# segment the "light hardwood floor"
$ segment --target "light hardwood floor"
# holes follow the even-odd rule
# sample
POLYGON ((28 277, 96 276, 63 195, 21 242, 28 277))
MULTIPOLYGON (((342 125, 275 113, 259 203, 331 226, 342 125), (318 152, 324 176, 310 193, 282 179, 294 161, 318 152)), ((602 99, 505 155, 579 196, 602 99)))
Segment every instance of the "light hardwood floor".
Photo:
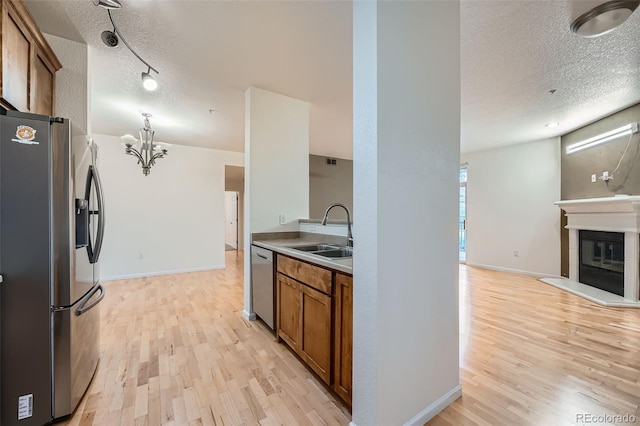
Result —
MULTIPOLYGON (((106 283, 107 294, 101 306, 101 364, 90 388, 73 418, 64 425, 237 425, 241 424, 328 425, 348 425, 350 416, 283 345, 276 344, 261 324, 242 319, 242 252, 226 252, 227 269, 106 283)), ((460 266, 461 375, 464 395, 432 420, 429 425, 536 425, 547 426, 579 424, 577 414, 611 415, 628 413, 640 417, 640 309, 604 308, 530 277, 460 266)))
MULTIPOLYGON (((530 425, 553 426, 585 424, 578 415, 629 415, 638 418, 633 424, 640 424, 640 309, 606 308, 527 276, 486 270, 460 265, 460 356, 463 396, 434 418, 428 425, 530 425)), ((595 424, 628 424, 610 417, 608 422, 595 424)))
POLYGON ((230 251, 226 253, 227 269, 221 270, 117 281, 105 283, 106 295, 101 305, 101 360, 95 377, 84 399, 68 425, 218 425, 308 425, 348 424, 350 419, 348 411, 336 404, 334 399, 284 346, 275 343, 274 338, 261 323, 242 319, 243 293, 243 269, 242 252, 230 251))

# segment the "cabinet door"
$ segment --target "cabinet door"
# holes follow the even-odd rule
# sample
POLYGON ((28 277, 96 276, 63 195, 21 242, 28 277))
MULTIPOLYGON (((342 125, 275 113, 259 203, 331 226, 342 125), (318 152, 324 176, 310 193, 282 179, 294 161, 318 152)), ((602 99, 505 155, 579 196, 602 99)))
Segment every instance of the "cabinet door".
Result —
POLYGON ((331 343, 331 297, 307 286, 301 284, 301 335, 298 352, 301 357, 309 366, 313 370, 328 384, 330 383, 331 343))
POLYGON ((334 357, 333 390, 351 407, 352 395, 352 363, 353 341, 353 281, 352 277, 341 274, 336 274, 334 300, 334 314, 335 322, 334 345, 334 357))
POLYGON ((36 50, 33 72, 32 76, 31 111, 37 114, 54 116, 54 85, 55 71, 52 70, 38 50, 36 50))
POLYGON ((14 108, 20 111, 29 111, 29 79, 31 63, 30 58, 31 41, 21 23, 11 8, 5 4, 3 8, 2 17, 2 97, 4 101, 14 108))
POLYGON ((277 277, 278 308, 277 311, 277 335, 291 347, 294 351, 298 352, 298 347, 300 328, 300 284, 293 280, 279 273, 278 272, 277 277))

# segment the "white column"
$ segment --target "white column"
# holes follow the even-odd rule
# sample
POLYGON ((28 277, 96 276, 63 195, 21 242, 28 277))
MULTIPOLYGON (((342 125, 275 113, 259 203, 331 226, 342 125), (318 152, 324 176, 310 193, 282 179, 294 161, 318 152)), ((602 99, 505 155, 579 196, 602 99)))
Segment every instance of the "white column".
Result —
POLYGON ((458 295, 458 223, 460 120, 460 8, 458 1, 354 2, 354 214, 358 219, 355 235, 354 279, 354 371, 353 423, 360 426, 378 424, 423 424, 459 396, 458 295))
POLYGON ((625 232, 624 281, 624 297, 635 301, 639 301, 639 288, 640 284, 639 273, 639 262, 638 262, 640 250, 640 243, 639 234, 636 232, 625 232))
POLYGON ((253 87, 245 91, 245 253, 245 269, 244 316, 251 319, 255 317, 251 307, 250 262, 250 239, 252 233, 290 231, 298 230, 298 219, 307 219, 309 214, 309 103, 253 87), (281 214, 285 217, 284 224, 279 223, 281 214))

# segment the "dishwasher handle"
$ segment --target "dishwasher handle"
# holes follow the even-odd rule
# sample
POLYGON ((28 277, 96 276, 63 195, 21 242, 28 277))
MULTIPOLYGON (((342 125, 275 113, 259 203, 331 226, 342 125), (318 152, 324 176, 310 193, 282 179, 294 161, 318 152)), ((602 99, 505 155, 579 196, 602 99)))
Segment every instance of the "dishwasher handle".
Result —
POLYGON ((252 256, 259 258, 258 262, 266 261, 270 263, 273 262, 273 253, 272 251, 258 246, 252 245, 251 248, 251 252, 252 256))

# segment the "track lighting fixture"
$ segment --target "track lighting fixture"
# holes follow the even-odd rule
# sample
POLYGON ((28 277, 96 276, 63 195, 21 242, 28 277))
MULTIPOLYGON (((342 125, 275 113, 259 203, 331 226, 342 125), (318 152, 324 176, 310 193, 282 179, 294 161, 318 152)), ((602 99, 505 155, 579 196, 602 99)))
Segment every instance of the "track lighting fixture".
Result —
POLYGON ((104 44, 108 46, 109 47, 115 47, 119 44, 119 40, 117 36, 114 31, 110 31, 106 30, 101 33, 101 38, 104 44))
POLYGON ((102 7, 106 9, 118 9, 122 7, 122 6, 119 0, 93 0, 94 5, 102 7))
POLYGON ((143 64, 147 66, 147 71, 141 74, 143 86, 147 91, 155 91, 158 85, 157 81, 152 77, 151 72, 152 71, 159 75, 159 72, 141 57, 127 42, 117 27, 111 14, 111 10, 114 9, 121 8, 120 0, 92 0, 95 5, 106 9, 111 23, 113 27, 113 31, 106 30, 101 33, 101 38, 104 44, 110 47, 114 47, 118 46, 120 39, 134 56, 140 60, 143 64))
POLYGON ((156 90, 157 86, 158 85, 156 81, 150 74, 150 67, 147 72, 142 72, 141 76, 142 76, 143 87, 147 90, 152 91, 156 90))

